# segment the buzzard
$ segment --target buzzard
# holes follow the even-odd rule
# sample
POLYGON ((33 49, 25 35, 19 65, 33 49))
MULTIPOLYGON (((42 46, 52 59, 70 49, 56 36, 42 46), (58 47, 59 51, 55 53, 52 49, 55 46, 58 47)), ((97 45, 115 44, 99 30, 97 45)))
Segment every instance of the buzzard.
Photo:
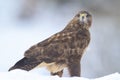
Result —
POLYGON ((31 47, 26 51, 25 50, 24 58, 23 58, 19 61, 12 67, 8 70, 10 71, 16 69, 20 69, 28 71, 32 69, 37 67, 41 67, 43 66, 47 68, 51 73, 51 75, 57 75, 61 77, 63 73, 63 69, 67 67, 69 71, 71 77, 72 76, 80 76, 80 61, 83 54, 90 41, 90 34, 89 29, 91 25, 92 21, 92 17, 91 14, 86 11, 80 11, 75 16, 68 24, 63 30, 57 33, 45 40, 31 47))

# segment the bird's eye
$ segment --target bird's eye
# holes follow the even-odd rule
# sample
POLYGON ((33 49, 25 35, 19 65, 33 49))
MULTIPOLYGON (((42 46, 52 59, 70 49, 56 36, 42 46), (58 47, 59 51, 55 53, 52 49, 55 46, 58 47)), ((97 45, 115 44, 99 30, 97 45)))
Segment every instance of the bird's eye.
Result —
POLYGON ((80 14, 75 15, 78 17, 80 17, 80 14))
POLYGON ((89 17, 89 15, 86 15, 86 17, 89 17))

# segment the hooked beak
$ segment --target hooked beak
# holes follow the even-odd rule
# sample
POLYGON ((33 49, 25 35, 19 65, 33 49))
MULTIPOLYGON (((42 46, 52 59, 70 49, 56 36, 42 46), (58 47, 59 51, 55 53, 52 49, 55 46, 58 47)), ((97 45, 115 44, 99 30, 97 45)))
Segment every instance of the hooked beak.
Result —
POLYGON ((80 22, 84 23, 87 22, 86 14, 82 13, 84 14, 80 14, 80 19, 79 17, 80 22))

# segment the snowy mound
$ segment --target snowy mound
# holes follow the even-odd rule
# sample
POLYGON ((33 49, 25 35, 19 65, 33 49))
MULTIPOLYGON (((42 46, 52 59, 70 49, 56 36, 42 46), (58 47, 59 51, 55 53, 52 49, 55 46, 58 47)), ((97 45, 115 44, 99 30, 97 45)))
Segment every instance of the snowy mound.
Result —
POLYGON ((61 78, 57 76, 49 76, 41 75, 33 73, 20 70, 13 70, 15 71, 7 72, 0 72, 0 80, 120 80, 120 74, 119 73, 115 73, 110 75, 99 78, 94 79, 90 79, 79 77, 63 77, 61 78))

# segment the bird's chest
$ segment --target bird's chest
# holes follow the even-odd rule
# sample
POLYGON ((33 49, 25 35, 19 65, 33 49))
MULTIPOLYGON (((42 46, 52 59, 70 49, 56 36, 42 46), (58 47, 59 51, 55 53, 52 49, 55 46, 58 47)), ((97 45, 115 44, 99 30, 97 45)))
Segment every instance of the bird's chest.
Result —
POLYGON ((67 47, 64 47, 65 51, 64 49, 64 52, 71 55, 76 55, 77 54, 82 55, 88 45, 90 40, 88 36, 80 34, 78 34, 74 35, 71 39, 70 38, 67 44, 63 44, 67 47), (66 48, 66 49, 65 50, 65 48, 66 48))
POLYGON ((68 48, 74 49, 81 48, 82 49, 84 45, 85 47, 86 43, 87 45, 89 41, 89 37, 81 35, 82 34, 77 34, 73 35, 69 40, 68 38, 67 44, 66 44, 68 48))

